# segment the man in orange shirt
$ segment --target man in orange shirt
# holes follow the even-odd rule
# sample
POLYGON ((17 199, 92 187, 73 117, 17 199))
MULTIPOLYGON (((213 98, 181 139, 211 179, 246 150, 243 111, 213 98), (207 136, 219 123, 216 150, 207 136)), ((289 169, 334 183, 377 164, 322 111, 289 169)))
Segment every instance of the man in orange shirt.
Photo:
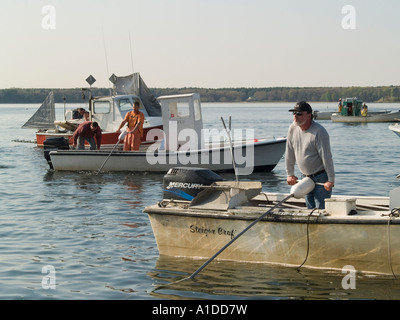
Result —
POLYGON ((120 132, 121 128, 127 123, 128 128, 127 129, 127 134, 125 137, 123 150, 126 151, 135 150, 139 150, 143 133, 144 114, 139 111, 140 103, 136 101, 133 106, 133 110, 127 113, 124 119, 121 123, 117 131, 120 132))

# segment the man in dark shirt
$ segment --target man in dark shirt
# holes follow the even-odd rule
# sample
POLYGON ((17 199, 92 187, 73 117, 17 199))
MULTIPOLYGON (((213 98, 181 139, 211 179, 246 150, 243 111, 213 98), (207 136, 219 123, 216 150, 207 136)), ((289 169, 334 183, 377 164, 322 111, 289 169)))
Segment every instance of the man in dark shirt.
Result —
POLYGON ((96 143, 97 141, 97 150, 100 150, 102 135, 102 131, 97 122, 86 121, 79 125, 75 131, 73 135, 73 147, 75 148, 78 146, 79 151, 84 149, 84 143, 86 139, 90 145, 90 150, 96 150, 96 143), (96 141, 95 141, 94 137, 96 137, 96 141))
POLYGON ((87 111, 83 108, 79 108, 74 110, 73 109, 73 114, 72 118, 75 119, 84 119, 85 121, 89 121, 89 112, 87 111))

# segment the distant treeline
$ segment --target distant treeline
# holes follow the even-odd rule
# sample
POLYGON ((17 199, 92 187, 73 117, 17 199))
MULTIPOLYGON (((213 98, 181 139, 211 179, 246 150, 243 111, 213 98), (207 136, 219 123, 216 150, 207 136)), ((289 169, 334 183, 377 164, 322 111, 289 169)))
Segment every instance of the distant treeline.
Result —
POLYGON ((234 88, 216 89, 194 88, 170 89, 152 89, 153 94, 157 96, 182 93, 197 92, 201 94, 201 101, 206 102, 243 102, 247 101, 260 102, 272 102, 277 101, 286 102, 309 101, 336 102, 340 98, 357 97, 367 102, 396 102, 400 101, 400 86, 386 86, 384 87, 311 87, 301 88, 285 87, 263 88, 234 88))
MULTIPOLYGON (((223 88, 219 89, 201 88, 149 88, 156 97, 165 95, 191 93, 194 92, 200 93, 202 102, 271 102, 275 101, 288 102, 294 102, 303 100, 308 101, 335 102, 340 98, 357 97, 367 102, 400 102, 400 86, 383 86, 381 87, 308 87, 304 88, 286 87, 262 88, 223 88)), ((51 90, 54 90, 54 98, 56 103, 77 103, 87 101, 89 96, 86 90, 84 99, 81 88, 68 89, 36 89, 10 88, 10 89, 0 89, 0 103, 41 103, 46 97, 51 90)), ((102 96, 111 94, 111 89, 107 88, 91 88, 92 96, 102 96)))
MULTIPOLYGON (((69 89, 32 89, 13 88, 9 89, 0 89, 0 103, 9 103, 7 104, 16 103, 42 103, 49 93, 49 92, 53 90, 54 95, 54 99, 56 103, 63 103, 65 98, 65 102, 70 103, 77 103, 87 101, 89 97, 89 93, 87 91, 83 92, 80 88, 69 89)), ((104 89, 92 88, 92 92, 93 96, 99 96, 106 95, 110 94, 110 89, 104 89)))

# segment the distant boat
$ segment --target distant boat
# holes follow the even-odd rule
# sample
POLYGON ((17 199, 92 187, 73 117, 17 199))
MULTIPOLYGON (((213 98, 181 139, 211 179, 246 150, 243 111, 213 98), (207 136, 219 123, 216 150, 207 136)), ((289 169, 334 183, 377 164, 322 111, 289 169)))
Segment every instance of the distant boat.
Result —
POLYGON ((315 120, 331 120, 332 113, 333 114, 337 112, 327 111, 322 111, 316 110, 313 112, 313 116, 315 120))
POLYGON ((389 111, 369 112, 362 100, 357 98, 348 98, 343 101, 343 105, 340 111, 332 114, 331 117, 332 122, 360 123, 386 122, 396 122, 400 120, 400 111, 394 112, 389 111))
MULTIPOLYGON (((140 111, 144 113, 145 117, 143 142, 147 142, 147 132, 153 129, 162 129, 161 107, 144 82, 139 73, 136 73, 123 77, 112 76, 114 94, 109 96, 95 97, 90 96, 88 109, 89 113, 89 120, 98 122, 99 126, 103 130, 102 141, 102 146, 112 146, 117 143, 119 134, 116 131, 127 113, 132 110, 132 106, 135 101, 140 101, 140 111)), ((36 137, 37 146, 43 147, 44 141, 48 138, 56 138, 63 137, 69 140, 69 145, 73 144, 72 137, 75 130, 84 119, 73 119, 74 110, 65 110, 64 120, 56 120, 55 113, 54 93, 51 91, 43 103, 35 113, 21 128, 37 128, 36 137)))
POLYGON ((389 127, 387 127, 397 135, 400 137, 400 125, 399 123, 396 123, 394 124, 389 125, 389 127))
POLYGON ((252 136, 247 136, 235 140, 230 143, 226 140, 221 141, 222 135, 210 142, 205 139, 199 93, 164 96, 158 98, 161 104, 163 123, 163 130, 155 130, 149 131, 149 135, 155 133, 160 139, 153 144, 141 145, 139 151, 103 150, 66 150, 60 149, 48 152, 50 160, 46 158, 49 162, 50 167, 57 171, 101 171, 140 171, 165 172, 172 168, 177 166, 210 168, 216 171, 235 171, 242 175, 250 174, 254 171, 271 171, 281 159, 285 151, 286 143, 286 138, 262 139, 254 139, 254 131, 252 136))

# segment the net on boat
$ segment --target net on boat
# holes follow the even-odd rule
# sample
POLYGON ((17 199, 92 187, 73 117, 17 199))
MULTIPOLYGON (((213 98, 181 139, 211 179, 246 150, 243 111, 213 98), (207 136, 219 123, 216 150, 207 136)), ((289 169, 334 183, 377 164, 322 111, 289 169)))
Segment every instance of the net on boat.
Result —
POLYGON ((33 115, 21 128, 28 128, 47 129, 54 128, 55 114, 55 107, 53 91, 51 91, 46 98, 42 104, 39 108, 33 115))
POLYGON ((133 94, 139 96, 143 103, 143 104, 147 111, 149 116, 157 117, 161 116, 161 106, 154 95, 151 92, 143 80, 139 73, 134 73, 127 76, 118 77, 118 76, 112 75, 110 79, 114 85, 114 94, 133 94))

